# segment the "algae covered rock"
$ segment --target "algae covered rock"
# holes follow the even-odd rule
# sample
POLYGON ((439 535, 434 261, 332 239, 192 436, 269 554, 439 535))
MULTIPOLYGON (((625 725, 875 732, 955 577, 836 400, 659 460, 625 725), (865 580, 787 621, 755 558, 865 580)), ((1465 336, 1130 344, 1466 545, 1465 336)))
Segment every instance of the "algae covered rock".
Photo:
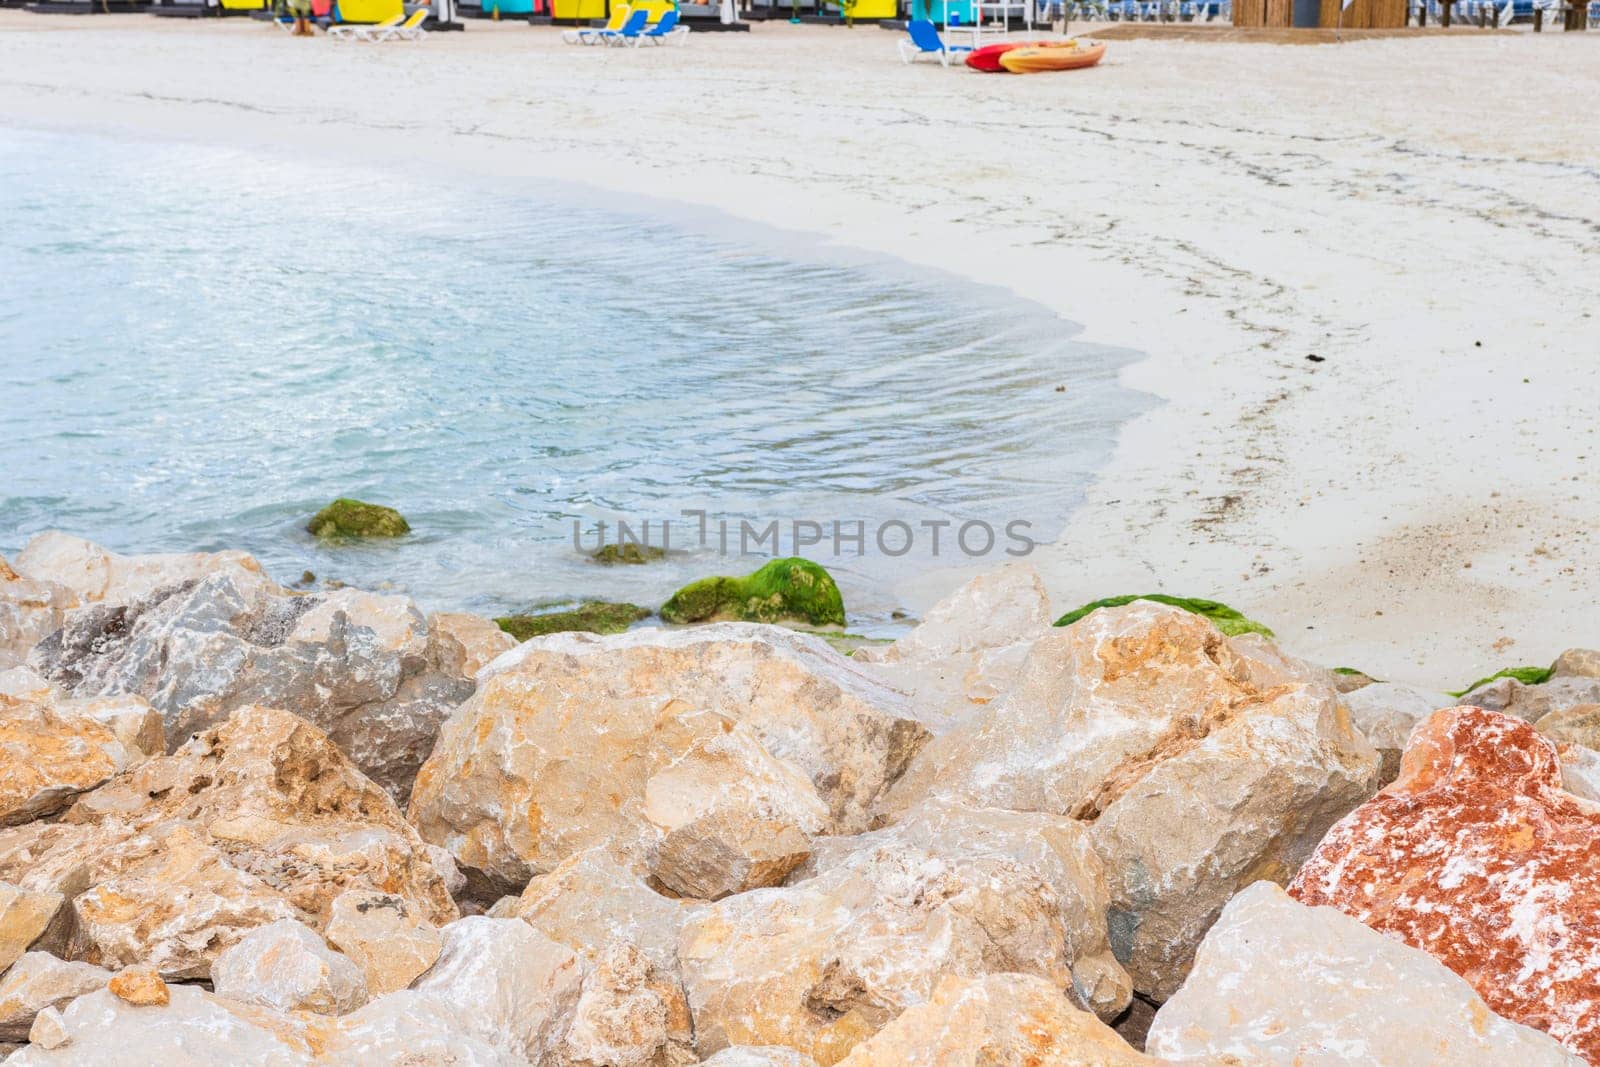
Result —
POLYGON ((515 615, 497 618, 495 622, 504 631, 520 642, 531 638, 559 632, 588 632, 606 635, 623 633, 635 622, 650 616, 649 610, 633 604, 590 601, 570 610, 557 612, 515 615))
POLYGON ((1054 625, 1060 627, 1069 626, 1100 608, 1119 607, 1138 601, 1151 601, 1174 606, 1207 619, 1225 636, 1233 637, 1248 633, 1257 633, 1269 638, 1276 636, 1272 630, 1263 624, 1250 619, 1231 607, 1216 601, 1196 598, 1178 597, 1162 594, 1136 594, 1100 599, 1081 606, 1058 619, 1054 625))
POLYGON ((792 557, 772 560, 746 578, 714 577, 697 580, 679 589, 660 609, 661 617, 669 622, 739 621, 771 623, 786 619, 816 625, 845 625, 844 605, 836 583, 823 567, 805 559, 792 557))
POLYGON ((663 559, 667 553, 664 548, 631 542, 608 543, 589 555, 592 560, 603 565, 614 565, 618 564, 641 565, 663 559))
POLYGON ((307 524, 306 529, 319 539, 330 540, 398 537, 410 532, 410 526, 402 515, 391 507, 369 503, 349 498, 338 498, 317 512, 307 524))

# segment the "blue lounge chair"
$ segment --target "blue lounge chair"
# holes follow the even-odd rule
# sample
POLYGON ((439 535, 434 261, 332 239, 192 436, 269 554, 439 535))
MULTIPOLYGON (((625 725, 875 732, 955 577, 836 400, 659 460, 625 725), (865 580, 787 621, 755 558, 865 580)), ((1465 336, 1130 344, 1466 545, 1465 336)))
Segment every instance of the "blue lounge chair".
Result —
POLYGON ((679 10, 670 8, 662 16, 661 20, 638 37, 635 42, 636 47, 645 42, 659 45, 669 38, 676 37, 681 45, 689 31, 689 27, 679 25, 679 10))
POLYGON ((937 56, 942 65, 948 67, 956 54, 973 51, 969 46, 946 46, 931 20, 911 20, 907 25, 909 39, 902 39, 898 43, 901 60, 909 65, 917 56, 930 55, 937 56))
POLYGON ((598 30, 594 35, 594 39, 605 45, 621 44, 625 45, 636 41, 646 26, 650 14, 649 10, 632 11, 620 30, 598 30))

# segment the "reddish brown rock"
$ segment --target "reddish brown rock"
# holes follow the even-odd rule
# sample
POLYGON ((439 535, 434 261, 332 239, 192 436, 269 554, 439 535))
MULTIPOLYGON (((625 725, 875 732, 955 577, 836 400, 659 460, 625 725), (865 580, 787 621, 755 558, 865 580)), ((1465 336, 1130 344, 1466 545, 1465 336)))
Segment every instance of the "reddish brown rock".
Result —
POLYGON ((1564 792, 1558 750, 1525 721, 1482 708, 1460 707, 1437 712, 1415 730, 1396 782, 1334 826, 1292 883, 1290 893, 1305 904, 1334 906, 1367 925, 1425 951, 1467 980, 1498 1015, 1546 1032, 1592 1063, 1600 1063, 1600 808, 1564 792))

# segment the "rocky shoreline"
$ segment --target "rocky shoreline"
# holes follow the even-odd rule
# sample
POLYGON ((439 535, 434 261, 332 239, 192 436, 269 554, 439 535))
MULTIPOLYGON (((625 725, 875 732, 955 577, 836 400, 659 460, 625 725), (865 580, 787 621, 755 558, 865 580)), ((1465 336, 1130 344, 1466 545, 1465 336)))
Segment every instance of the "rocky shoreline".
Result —
MULTIPOLYGON (((0 570, 0 1035, 14 1064, 547 1064, 553 1067, 1236 1064, 1600 1064, 1600 804, 1600 653, 1571 649, 1547 669, 1515 671, 1451 695, 1304 663, 1279 651, 1265 628, 1213 602, 1116 598, 1054 621, 1040 576, 1019 564, 973 578, 895 643, 842 653, 817 635, 763 622, 714 621, 606 634, 558 631, 519 642, 491 619, 425 611, 405 596, 281 587, 244 552, 122 556, 66 534, 47 533, 0 570)), ((773 609, 774 571, 687 586, 671 603, 684 621, 773 609)), ((774 561, 824 594, 806 609, 832 624, 844 615, 800 561, 774 561)))

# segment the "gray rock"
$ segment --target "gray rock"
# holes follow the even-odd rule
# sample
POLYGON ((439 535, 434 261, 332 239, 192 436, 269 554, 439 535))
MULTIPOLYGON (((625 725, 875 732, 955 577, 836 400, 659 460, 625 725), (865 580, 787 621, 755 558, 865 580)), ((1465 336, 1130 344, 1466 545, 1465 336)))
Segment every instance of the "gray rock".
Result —
POLYGON ((127 604, 91 603, 67 612, 62 628, 36 646, 29 660, 34 668, 74 696, 137 694, 149 700, 163 715, 169 748, 224 719, 236 708, 256 703, 293 712, 322 728, 365 772, 404 804, 417 768, 430 751, 440 724, 474 689, 459 640, 436 635, 408 597, 375 595, 347 589, 324 595, 292 595, 249 572, 232 568, 157 589, 127 604))
POLYGON ((1536 685, 1527 685, 1513 678, 1502 678, 1472 691, 1459 699, 1456 703, 1498 711, 1535 723, 1553 712, 1585 704, 1600 704, 1600 677, 1564 676, 1536 685))
POLYGON ((1445 693, 1430 691, 1396 683, 1378 682, 1344 694, 1342 700, 1357 728, 1378 751, 1382 760, 1378 785, 1386 785, 1397 777, 1402 754, 1413 727, 1436 710, 1457 706, 1460 700, 1445 693))

